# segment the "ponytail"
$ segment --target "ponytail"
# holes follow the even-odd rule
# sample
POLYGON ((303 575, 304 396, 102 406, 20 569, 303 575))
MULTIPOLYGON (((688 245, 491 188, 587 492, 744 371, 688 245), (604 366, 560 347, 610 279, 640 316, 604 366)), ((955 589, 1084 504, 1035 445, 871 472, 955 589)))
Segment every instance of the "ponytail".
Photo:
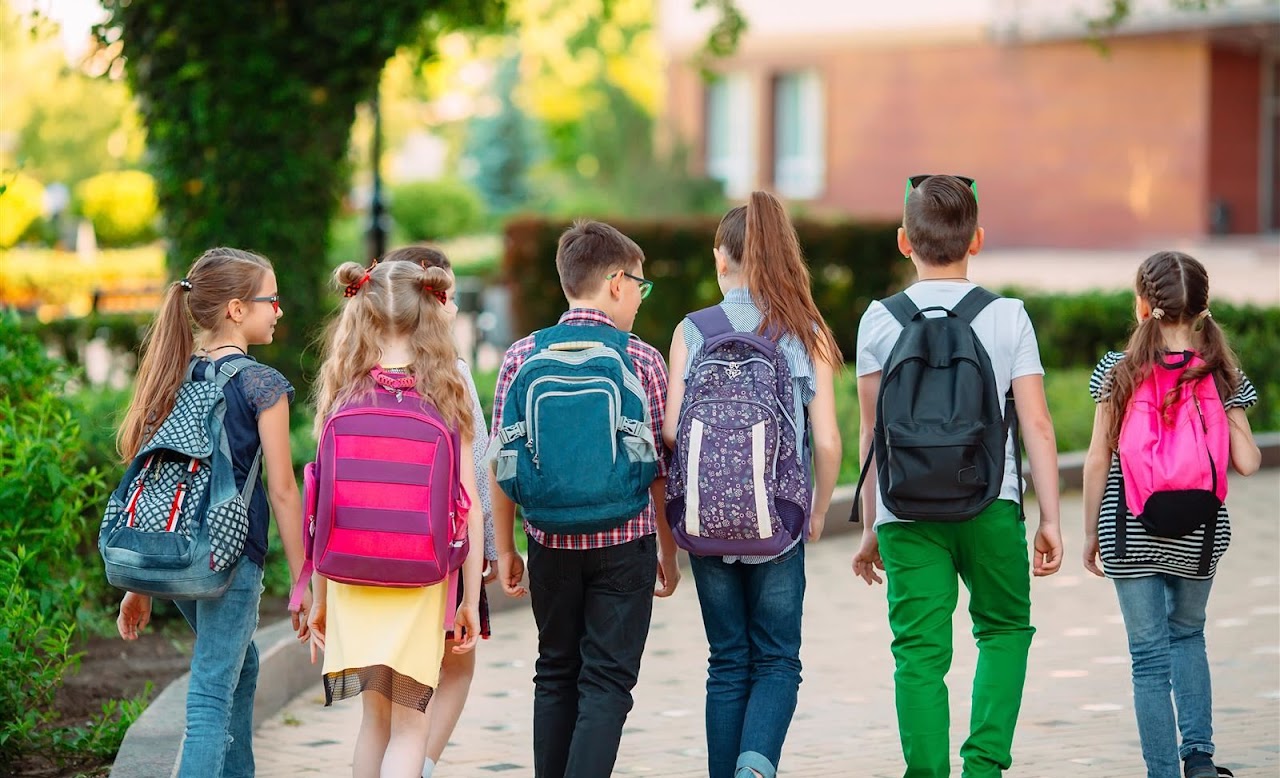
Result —
POLYGON ((776 331, 793 335, 800 341, 811 358, 836 366, 842 365, 843 358, 830 327, 825 322, 812 297, 810 272, 802 252, 795 229, 781 201, 769 192, 754 191, 745 209, 745 222, 740 261, 751 297, 760 306, 763 316, 760 332, 776 331))
POLYGON ((159 312, 144 338, 133 398, 117 434, 117 451, 124 461, 132 459, 175 404, 177 391, 184 379, 190 356, 195 346, 187 308, 186 291, 177 281, 168 287, 159 312))

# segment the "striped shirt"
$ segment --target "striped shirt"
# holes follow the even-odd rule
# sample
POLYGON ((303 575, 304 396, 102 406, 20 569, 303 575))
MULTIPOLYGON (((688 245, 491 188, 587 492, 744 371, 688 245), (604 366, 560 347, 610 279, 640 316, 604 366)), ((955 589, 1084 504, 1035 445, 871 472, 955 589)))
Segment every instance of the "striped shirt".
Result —
MULTIPOLYGON (((646 394, 651 428, 658 448, 658 477, 666 476, 666 459, 661 432, 664 418, 668 379, 665 360, 655 348, 633 335, 626 349, 646 394)), ((596 549, 623 544, 656 532, 656 512, 651 498, 643 511, 636 517, 615 529, 584 535, 568 535, 543 533, 525 522, 524 529, 529 538, 548 548, 580 550, 596 549)), ((517 373, 524 362, 534 352, 534 336, 530 335, 513 344, 506 352, 496 385, 492 422, 492 433, 495 437, 500 429, 505 400, 517 373)), ((562 315, 558 323, 566 325, 599 325, 616 326, 610 317, 602 311, 584 308, 574 308, 562 315)))
MULTIPOLYGON (((796 396, 803 406, 807 407, 816 394, 816 371, 814 362, 801 341, 791 333, 780 338, 779 346, 791 374, 796 391, 796 396)), ((726 290, 721 306, 735 330, 741 332, 755 332, 763 321, 763 314, 744 286, 726 290)), ((682 321, 683 338, 688 354, 683 377, 687 382, 697 359, 701 354, 705 340, 703 335, 688 317, 682 321)), ((803 540, 803 535, 776 556, 723 556, 724 563, 760 564, 777 558, 787 553, 803 540)), ((797 419, 803 415, 796 413, 797 419)))
MULTIPOLYGON (((1127 509, 1125 513, 1126 556, 1121 558, 1116 555, 1116 530, 1123 480, 1119 455, 1114 451, 1101 504, 1098 527, 1100 554, 1104 571, 1110 578, 1133 578, 1161 574, 1169 574, 1190 579, 1209 579, 1215 574, 1217 562, 1229 547, 1231 532, 1228 513, 1225 503, 1220 508, 1208 576, 1199 574, 1199 562, 1205 539, 1205 528, 1201 527, 1189 535, 1179 538, 1166 538, 1150 535, 1127 509)), ((1111 369, 1125 356, 1123 352, 1109 352, 1099 361, 1090 378, 1088 390, 1097 404, 1109 398, 1109 381, 1111 369)), ((1226 408, 1248 408, 1257 402, 1257 391, 1247 377, 1241 372, 1239 386, 1234 394, 1223 403, 1226 408)))

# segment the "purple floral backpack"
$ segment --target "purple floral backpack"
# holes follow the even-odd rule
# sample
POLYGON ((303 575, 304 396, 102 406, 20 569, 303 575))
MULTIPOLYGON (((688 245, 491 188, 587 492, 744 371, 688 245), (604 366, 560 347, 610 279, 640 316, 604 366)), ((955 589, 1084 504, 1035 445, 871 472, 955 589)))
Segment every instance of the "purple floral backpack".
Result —
POLYGON ((722 307, 715 306, 692 313, 687 319, 704 335, 704 347, 690 369, 678 424, 675 450, 666 485, 667 517, 678 546, 697 556, 749 555, 770 556, 784 551, 805 530, 811 505, 811 476, 804 445, 804 409, 799 403, 788 365, 775 338, 735 330, 722 307))

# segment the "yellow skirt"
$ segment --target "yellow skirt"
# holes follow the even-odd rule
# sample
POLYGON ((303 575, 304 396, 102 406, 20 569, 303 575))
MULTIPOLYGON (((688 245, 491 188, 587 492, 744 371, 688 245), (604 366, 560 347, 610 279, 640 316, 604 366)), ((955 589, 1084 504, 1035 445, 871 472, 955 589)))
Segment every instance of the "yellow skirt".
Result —
POLYGON ((397 704, 424 711, 438 682, 445 644, 444 623, 448 582, 421 588, 396 588, 350 585, 329 581, 327 585, 327 632, 323 669, 327 703, 356 696, 364 691, 378 692, 397 704))

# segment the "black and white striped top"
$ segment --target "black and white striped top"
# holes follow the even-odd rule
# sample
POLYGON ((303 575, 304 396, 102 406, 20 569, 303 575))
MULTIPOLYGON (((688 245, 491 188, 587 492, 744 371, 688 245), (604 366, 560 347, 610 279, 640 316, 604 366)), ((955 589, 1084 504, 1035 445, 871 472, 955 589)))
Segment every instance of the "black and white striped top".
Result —
MULTIPOLYGON (((1216 565, 1230 543, 1231 531, 1226 504, 1220 509, 1208 576, 1199 574, 1199 561, 1205 540, 1203 527, 1190 535, 1180 538, 1153 537, 1127 510, 1125 515, 1126 557, 1118 558, 1115 552, 1116 521, 1123 481, 1119 457, 1114 451, 1101 504, 1098 528, 1101 560, 1106 576, 1114 578, 1130 578, 1161 574, 1169 574, 1192 579, 1212 578, 1216 570, 1216 565)), ((1099 361, 1090 378, 1089 390, 1096 404, 1109 396, 1109 375, 1111 370, 1124 356, 1123 352, 1109 352, 1099 361)), ((1256 389, 1242 372, 1237 392, 1223 403, 1226 408, 1248 408, 1258 401, 1256 389)))

